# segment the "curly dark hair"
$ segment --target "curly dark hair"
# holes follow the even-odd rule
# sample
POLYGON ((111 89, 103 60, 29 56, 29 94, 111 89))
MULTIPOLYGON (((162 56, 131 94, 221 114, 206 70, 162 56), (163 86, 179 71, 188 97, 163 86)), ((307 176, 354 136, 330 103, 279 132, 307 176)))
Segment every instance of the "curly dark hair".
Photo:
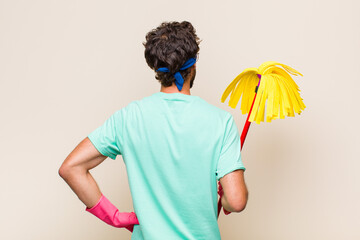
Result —
MULTIPOLYGON (((156 72, 155 78, 165 87, 171 86, 175 81, 173 74, 178 71, 183 64, 190 58, 192 57, 196 58, 200 48, 199 47, 200 39, 197 37, 195 29, 190 22, 184 21, 180 23, 175 21, 171 22, 163 22, 156 28, 146 34, 146 40, 143 44, 145 47, 145 58, 149 67, 155 71, 159 68, 166 67, 169 69, 169 73, 160 72, 156 72)), ((191 71, 191 67, 187 69, 179 71, 185 80, 186 80, 191 71)))

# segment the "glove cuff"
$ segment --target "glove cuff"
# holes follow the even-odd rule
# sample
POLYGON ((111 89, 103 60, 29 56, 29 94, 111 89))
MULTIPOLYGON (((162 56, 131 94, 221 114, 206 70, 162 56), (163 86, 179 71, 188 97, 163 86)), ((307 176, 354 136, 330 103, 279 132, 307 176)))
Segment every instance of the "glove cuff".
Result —
POLYGON ((135 213, 133 212, 127 213, 129 212, 122 212, 120 213, 118 209, 102 194, 99 200, 94 206, 90 208, 86 207, 86 211, 91 213, 106 223, 117 228, 128 227, 135 224, 139 224, 138 220, 135 213))

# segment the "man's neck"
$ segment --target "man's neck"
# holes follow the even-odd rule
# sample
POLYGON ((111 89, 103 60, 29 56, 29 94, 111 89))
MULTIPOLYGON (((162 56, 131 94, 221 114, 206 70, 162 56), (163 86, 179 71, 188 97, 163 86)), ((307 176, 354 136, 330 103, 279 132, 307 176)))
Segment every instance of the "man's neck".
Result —
POLYGON ((188 95, 191 95, 190 91, 190 87, 188 81, 185 81, 185 82, 181 90, 182 91, 179 91, 175 83, 173 83, 173 85, 169 87, 167 87, 161 86, 160 92, 169 93, 180 93, 188 95))
POLYGON ((193 81, 195 77, 196 69, 196 63, 191 67, 192 69, 190 76, 186 79, 185 78, 183 86, 181 90, 182 91, 179 91, 175 83, 171 84, 173 85, 168 87, 161 86, 160 92, 169 93, 180 93, 188 95, 191 95, 190 90, 190 82, 194 82, 193 81))

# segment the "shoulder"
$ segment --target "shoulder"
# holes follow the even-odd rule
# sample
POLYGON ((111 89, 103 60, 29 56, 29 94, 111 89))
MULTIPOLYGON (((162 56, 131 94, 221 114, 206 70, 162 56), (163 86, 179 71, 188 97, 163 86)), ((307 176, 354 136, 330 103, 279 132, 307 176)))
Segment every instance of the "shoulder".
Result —
POLYGON ((199 96, 199 101, 198 101, 201 106, 201 107, 215 115, 223 119, 227 120, 232 117, 232 114, 229 112, 225 110, 210 103, 204 99, 200 97, 199 96))
POLYGON ((151 97, 150 96, 146 96, 146 97, 136 99, 129 102, 123 107, 117 111, 117 114, 126 115, 129 117, 134 116, 138 114, 143 110, 151 106, 151 101, 153 101, 151 97))
POLYGON ((130 115, 137 109, 139 104, 139 100, 134 100, 126 104, 125 105, 114 112, 113 117, 114 115, 117 119, 122 118, 125 116, 130 115))

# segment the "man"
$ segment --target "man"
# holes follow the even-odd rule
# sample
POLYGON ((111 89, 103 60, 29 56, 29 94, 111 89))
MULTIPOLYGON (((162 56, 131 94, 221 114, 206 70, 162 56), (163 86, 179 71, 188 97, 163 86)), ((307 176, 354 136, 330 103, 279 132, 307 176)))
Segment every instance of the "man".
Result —
POLYGON ((65 180, 85 205, 86 209, 107 223, 116 227, 125 227, 134 232, 131 239, 163 240, 192 239, 220 240, 220 234, 217 222, 217 179, 221 183, 223 190, 222 205, 228 212, 241 212, 246 206, 248 194, 244 179, 245 168, 241 160, 240 149, 240 139, 237 127, 231 114, 206 102, 201 98, 190 94, 196 74, 196 60, 199 50, 199 40, 191 23, 185 22, 165 22, 146 35, 145 56, 148 66, 155 71, 156 78, 161 84, 160 92, 136 101, 117 111, 99 127, 88 135, 70 154, 59 169, 59 173, 65 180), (115 159, 117 155, 122 155, 126 168, 136 216, 132 213, 120 213, 100 191, 89 170, 97 166, 108 157, 115 159))

